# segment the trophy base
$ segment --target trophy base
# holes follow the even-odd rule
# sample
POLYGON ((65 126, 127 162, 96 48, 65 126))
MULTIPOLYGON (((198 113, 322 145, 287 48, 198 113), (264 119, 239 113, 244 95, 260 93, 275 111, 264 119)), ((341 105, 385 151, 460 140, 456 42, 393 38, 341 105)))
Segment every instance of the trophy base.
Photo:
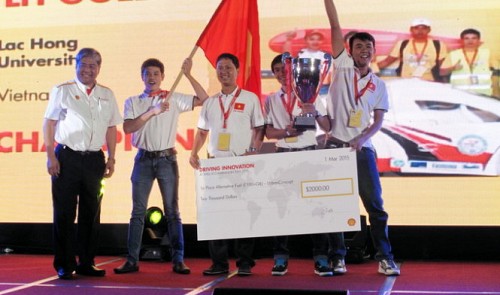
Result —
POLYGON ((299 116, 294 118, 294 122, 293 127, 299 131, 311 130, 315 130, 316 128, 316 120, 314 116, 299 116))

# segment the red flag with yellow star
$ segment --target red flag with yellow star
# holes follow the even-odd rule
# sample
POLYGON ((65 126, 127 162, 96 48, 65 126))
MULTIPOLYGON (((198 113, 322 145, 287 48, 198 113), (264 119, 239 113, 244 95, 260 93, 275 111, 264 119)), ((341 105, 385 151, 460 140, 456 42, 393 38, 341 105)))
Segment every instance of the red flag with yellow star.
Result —
POLYGON ((260 61, 260 39, 257 0, 223 0, 217 9, 206 27, 196 43, 196 45, 203 49, 206 57, 215 68, 216 66, 216 60, 219 55, 223 53, 230 53, 238 57, 240 65, 237 81, 238 85, 243 89, 253 92, 260 98, 261 92, 260 61))

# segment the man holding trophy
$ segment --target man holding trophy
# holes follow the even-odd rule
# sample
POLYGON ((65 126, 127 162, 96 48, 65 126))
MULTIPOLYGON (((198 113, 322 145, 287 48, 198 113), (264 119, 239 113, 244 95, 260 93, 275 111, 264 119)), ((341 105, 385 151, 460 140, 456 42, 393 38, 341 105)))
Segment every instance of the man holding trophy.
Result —
MULTIPOLYGON (((323 79, 328 70, 330 63, 329 55, 324 60, 311 58, 291 58, 289 54, 285 53, 274 58, 271 64, 271 68, 276 78, 281 85, 280 89, 266 98, 265 104, 266 120, 266 136, 270 139, 276 139, 276 152, 286 152, 314 150, 317 144, 316 137, 316 121, 323 132, 329 132, 330 124, 324 105, 316 99, 323 79)), ((326 234, 311 234, 313 245, 313 256, 315 264, 315 273, 320 276, 332 276, 333 272, 328 263, 327 250, 328 246, 326 234)), ((279 236, 274 238, 274 264, 271 275, 280 276, 286 274, 288 265, 289 251, 287 247, 288 236, 279 236)))

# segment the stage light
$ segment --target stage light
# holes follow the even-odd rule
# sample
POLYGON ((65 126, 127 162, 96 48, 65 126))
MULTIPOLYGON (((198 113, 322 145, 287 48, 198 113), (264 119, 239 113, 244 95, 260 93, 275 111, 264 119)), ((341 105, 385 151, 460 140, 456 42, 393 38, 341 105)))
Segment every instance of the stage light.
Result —
POLYGON ((146 210, 144 231, 142 239, 142 245, 140 259, 143 260, 169 260, 169 246, 170 244, 167 233, 167 223, 163 211, 157 207, 151 207, 146 210))
POLYGON ((157 226, 161 222, 164 217, 163 213, 161 209, 157 207, 150 207, 146 212, 146 226, 153 227, 157 226))
POLYGON ((105 191, 105 179, 102 179, 101 182, 100 195, 98 196, 102 197, 104 195, 105 191))

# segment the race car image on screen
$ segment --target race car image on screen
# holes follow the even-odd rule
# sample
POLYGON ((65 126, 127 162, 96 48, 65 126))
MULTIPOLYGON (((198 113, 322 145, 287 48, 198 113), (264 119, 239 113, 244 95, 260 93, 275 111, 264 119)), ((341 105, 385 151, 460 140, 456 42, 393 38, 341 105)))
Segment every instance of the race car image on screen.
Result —
POLYGON ((500 101, 493 98, 474 94, 455 89, 448 84, 424 81, 417 78, 411 79, 395 79, 386 81, 390 104, 390 108, 385 116, 383 128, 371 139, 377 151, 379 171, 384 172, 440 174, 487 175, 500 175, 500 101))

